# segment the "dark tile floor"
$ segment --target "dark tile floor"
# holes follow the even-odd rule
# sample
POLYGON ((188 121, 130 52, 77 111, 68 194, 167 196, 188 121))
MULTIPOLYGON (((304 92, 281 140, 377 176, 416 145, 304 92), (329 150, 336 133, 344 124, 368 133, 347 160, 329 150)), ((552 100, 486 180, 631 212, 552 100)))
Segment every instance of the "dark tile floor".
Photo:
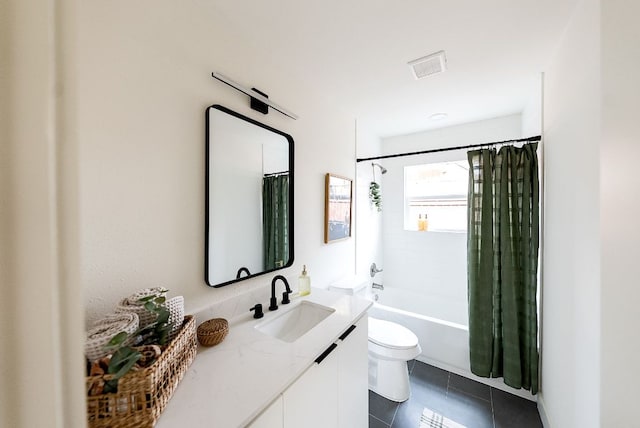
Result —
POLYGON ((369 428, 419 428, 421 415, 426 407, 467 428, 541 428, 542 424, 537 409, 536 403, 418 361, 410 361, 409 369, 412 392, 410 399, 402 403, 393 402, 369 391, 369 428))

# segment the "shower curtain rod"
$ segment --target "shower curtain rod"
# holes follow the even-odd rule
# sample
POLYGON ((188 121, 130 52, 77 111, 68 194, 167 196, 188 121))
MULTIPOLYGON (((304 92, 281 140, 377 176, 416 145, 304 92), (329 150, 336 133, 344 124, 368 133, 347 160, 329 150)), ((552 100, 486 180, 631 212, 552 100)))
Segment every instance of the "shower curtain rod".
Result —
POLYGON ((493 142, 471 145, 453 147, 427 150, 395 154, 363 158, 358 158, 357 162, 376 160, 390 158, 400 157, 432 153, 448 151, 454 150, 474 148, 497 145, 509 143, 540 141, 541 139, 541 135, 531 137, 493 142))
POLYGON ((282 172, 278 172, 263 174, 263 177, 267 177, 283 175, 288 175, 289 173, 289 171, 280 171, 282 172))

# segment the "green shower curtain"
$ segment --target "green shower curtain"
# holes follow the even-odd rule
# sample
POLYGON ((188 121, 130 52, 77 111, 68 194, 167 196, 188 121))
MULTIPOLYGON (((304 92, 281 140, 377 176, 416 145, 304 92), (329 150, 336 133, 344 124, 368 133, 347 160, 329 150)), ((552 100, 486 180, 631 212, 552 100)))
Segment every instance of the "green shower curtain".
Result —
POLYGON ((288 262, 289 256, 289 238, 288 234, 289 212, 289 178, 288 174, 264 176, 263 181, 263 260, 264 270, 269 270, 281 267, 288 262))
POLYGON ((539 234, 539 184, 538 179, 537 142, 519 148, 504 145, 497 153, 495 149, 484 149, 467 152, 470 167, 468 203, 468 271, 469 335, 471 370, 474 374, 484 377, 503 377, 506 384, 515 388, 524 388, 536 394, 538 389, 537 306, 536 300, 539 234))

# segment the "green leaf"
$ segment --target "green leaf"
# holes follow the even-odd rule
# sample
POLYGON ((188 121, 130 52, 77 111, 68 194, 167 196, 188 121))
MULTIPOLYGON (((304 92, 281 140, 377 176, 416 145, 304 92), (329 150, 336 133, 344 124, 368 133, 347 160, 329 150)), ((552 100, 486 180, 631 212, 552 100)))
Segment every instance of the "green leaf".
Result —
POLYGON ((168 328, 159 332, 158 343, 161 345, 165 345, 167 342, 168 340, 169 330, 168 328))
POLYGON ((156 310, 156 306, 154 302, 150 301, 147 301, 144 306, 146 310, 150 311, 151 312, 155 312, 156 310))
POLYGON ((155 295, 150 295, 139 299, 138 302, 142 303, 147 302, 155 298, 157 296, 155 295))
POLYGON ((104 393, 113 393, 117 392, 118 380, 119 379, 114 379, 106 381, 105 382, 103 392, 104 393))
POLYGON ((152 332, 155 328, 155 322, 148 325, 143 328, 139 329, 136 333, 136 335, 144 336, 152 332))
POLYGON ((160 296, 156 298, 155 297, 154 301, 156 304, 161 305, 166 302, 166 297, 164 296, 160 296))
POLYGON ((124 347, 117 350, 112 356, 108 369, 108 374, 113 374, 115 379, 118 379, 125 375, 135 364, 140 359, 141 355, 140 353, 128 347, 124 347))
POLYGON ((129 335, 126 332, 122 331, 114 336, 107 344, 106 347, 108 348, 112 348, 120 346, 121 344, 125 342, 129 335))
POLYGON ((160 307, 157 312, 158 312, 158 316, 156 320, 157 323, 160 324, 167 323, 169 319, 170 313, 166 308, 162 307, 160 307))

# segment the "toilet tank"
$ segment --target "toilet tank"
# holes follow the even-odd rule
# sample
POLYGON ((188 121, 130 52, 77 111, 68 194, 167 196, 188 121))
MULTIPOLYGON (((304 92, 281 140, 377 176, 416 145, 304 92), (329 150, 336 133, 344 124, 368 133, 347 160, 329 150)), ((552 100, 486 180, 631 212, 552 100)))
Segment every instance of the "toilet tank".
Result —
POLYGON ((360 297, 367 298, 368 293, 369 289, 369 280, 354 276, 352 277, 347 277, 334 282, 328 288, 329 290, 339 292, 343 294, 356 295, 360 297))

